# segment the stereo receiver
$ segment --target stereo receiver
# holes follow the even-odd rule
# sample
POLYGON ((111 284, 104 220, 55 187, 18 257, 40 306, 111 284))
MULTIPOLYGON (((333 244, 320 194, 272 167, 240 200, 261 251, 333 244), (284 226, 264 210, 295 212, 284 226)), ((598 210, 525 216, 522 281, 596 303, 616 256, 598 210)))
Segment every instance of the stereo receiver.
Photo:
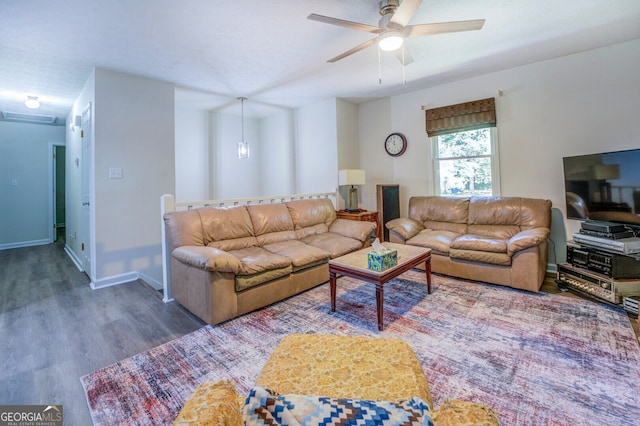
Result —
POLYGON ((624 296, 640 296, 640 280, 617 280, 580 268, 567 264, 558 264, 557 279, 558 284, 562 284, 571 289, 594 296, 614 304, 621 304, 624 296))
POLYGON ((572 265, 588 269, 602 274, 615 279, 628 278, 635 278, 640 279, 640 257, 634 256, 627 256, 611 253, 599 251, 595 249, 587 247, 578 247, 567 245, 567 262, 572 265))

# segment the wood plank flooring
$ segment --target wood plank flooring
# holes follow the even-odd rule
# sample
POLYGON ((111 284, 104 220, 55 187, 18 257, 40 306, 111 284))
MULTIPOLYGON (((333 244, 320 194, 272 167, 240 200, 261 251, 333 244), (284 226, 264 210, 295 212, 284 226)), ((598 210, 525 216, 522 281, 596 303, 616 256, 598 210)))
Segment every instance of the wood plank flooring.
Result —
POLYGON ((92 425, 80 377, 86 374, 181 336, 201 327, 205 324, 176 303, 163 304, 159 293, 141 281, 95 290, 91 289, 86 275, 78 271, 66 254, 61 243, 56 244, 0 251, 0 386, 0 404, 63 404, 65 425, 92 425))
MULTIPOLYGON (((75 267, 66 254, 61 241, 56 244, 0 251, 0 404, 63 404, 66 425, 90 425, 91 421, 84 394, 79 378, 86 374, 181 336, 201 327, 205 324, 176 303, 163 304, 159 293, 140 281, 91 291, 88 278, 75 267)), ((570 293, 560 292, 550 275, 545 281, 542 291, 561 294, 567 297, 580 297, 570 293)), ((638 324, 634 318, 630 321, 639 336, 638 324)))

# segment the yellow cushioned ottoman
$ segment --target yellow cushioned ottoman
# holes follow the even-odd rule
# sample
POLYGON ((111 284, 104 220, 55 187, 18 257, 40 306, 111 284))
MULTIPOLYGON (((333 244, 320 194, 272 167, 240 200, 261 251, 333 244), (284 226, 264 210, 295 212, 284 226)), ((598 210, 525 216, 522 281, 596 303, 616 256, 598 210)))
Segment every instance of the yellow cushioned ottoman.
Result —
POLYGON ((281 394, 315 395, 331 397, 391 401, 401 401, 416 397, 420 398, 432 407, 432 400, 428 383, 420 363, 411 347, 404 340, 375 338, 364 336, 347 336, 312 334, 293 334, 284 337, 271 355, 255 384, 281 394))
POLYGON ((244 397, 237 394, 235 386, 233 382, 229 380, 221 380, 214 382, 207 382, 200 384, 185 403, 178 416, 174 421, 173 426, 194 426, 198 425, 223 426, 228 426, 232 425, 239 426, 243 424, 241 410, 244 403, 244 397))

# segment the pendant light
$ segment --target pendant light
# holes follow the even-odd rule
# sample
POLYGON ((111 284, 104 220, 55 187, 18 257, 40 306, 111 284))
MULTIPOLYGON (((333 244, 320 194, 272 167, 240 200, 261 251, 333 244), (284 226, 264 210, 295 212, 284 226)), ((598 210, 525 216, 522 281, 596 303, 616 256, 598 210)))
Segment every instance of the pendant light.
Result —
POLYGON ((238 155, 238 159, 249 159, 249 147, 244 138, 244 101, 247 99, 244 97, 240 97, 236 99, 241 101, 241 142, 238 143, 238 149, 237 151, 238 155))

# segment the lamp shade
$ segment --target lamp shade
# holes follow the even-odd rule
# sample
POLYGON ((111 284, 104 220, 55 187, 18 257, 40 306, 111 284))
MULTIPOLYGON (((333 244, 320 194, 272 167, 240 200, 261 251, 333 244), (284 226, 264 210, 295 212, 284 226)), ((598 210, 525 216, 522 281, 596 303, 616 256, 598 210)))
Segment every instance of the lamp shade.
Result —
POLYGON ((619 165, 611 165, 597 164, 592 167, 593 178, 597 180, 619 179, 620 177, 619 165))
POLYGON ((339 171, 339 186, 348 185, 364 185, 366 182, 365 175, 365 171, 362 169, 344 169, 339 171))

